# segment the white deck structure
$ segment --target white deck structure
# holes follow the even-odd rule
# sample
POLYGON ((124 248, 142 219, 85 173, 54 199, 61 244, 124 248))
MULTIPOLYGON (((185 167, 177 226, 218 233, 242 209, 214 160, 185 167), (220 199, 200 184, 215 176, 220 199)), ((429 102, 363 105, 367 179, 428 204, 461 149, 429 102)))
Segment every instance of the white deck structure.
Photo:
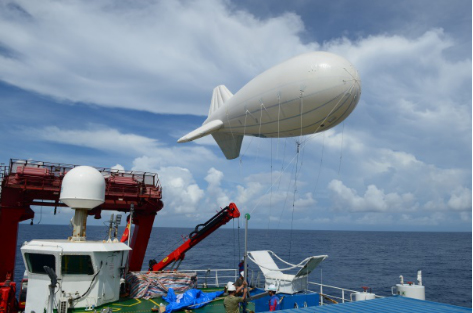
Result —
POLYGON ((42 312, 47 309, 50 296, 48 286, 52 283, 43 266, 51 268, 57 276, 57 285, 55 289, 54 306, 58 308, 58 312, 62 312, 61 308, 73 307, 77 308, 97 306, 119 300, 120 277, 125 266, 130 248, 123 243, 113 242, 82 241, 78 242, 63 240, 34 240, 23 245, 21 251, 26 267, 28 278, 28 299, 26 305, 25 312, 42 312))
POLYGON ((307 290, 308 280, 308 276, 322 261, 328 257, 327 255, 312 256, 305 259, 298 264, 292 264, 285 261, 280 258, 273 252, 269 250, 263 250, 259 251, 248 251, 249 259, 259 266, 265 278, 265 290, 272 284, 276 285, 279 293, 293 294, 298 292, 307 290), (288 268, 280 269, 274 261, 271 255, 275 256, 278 260, 290 266, 288 268), (288 274, 284 274, 282 271, 294 269, 296 268, 300 268, 298 272, 294 275, 288 274))

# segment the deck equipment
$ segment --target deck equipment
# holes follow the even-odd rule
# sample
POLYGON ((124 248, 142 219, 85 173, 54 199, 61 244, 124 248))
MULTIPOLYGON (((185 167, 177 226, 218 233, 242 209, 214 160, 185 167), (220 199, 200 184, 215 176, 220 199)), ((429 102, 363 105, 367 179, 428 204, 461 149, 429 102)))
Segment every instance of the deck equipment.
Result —
MULTIPOLYGON (((14 280, 14 271, 17 243, 18 226, 19 222, 34 218, 35 214, 31 206, 53 207, 55 214, 59 207, 66 207, 65 203, 60 200, 61 185, 66 173, 77 167, 76 165, 17 159, 11 159, 8 166, 0 166, 0 238, 10 239, 3 242, 2 251, 2 258, 0 258, 0 282, 6 280, 7 273, 14 280)), ((87 211, 87 215, 93 215, 97 219, 101 219, 101 212, 105 210, 116 210, 124 212, 130 212, 130 206, 134 205, 135 210, 133 218, 134 230, 130 246, 133 250, 130 254, 129 267, 131 271, 140 271, 142 265, 156 213, 163 208, 162 197, 162 191, 157 174, 148 172, 126 171, 107 168, 96 168, 103 176, 105 180, 105 202, 93 209, 87 211)))
POLYGON ((270 250, 262 250, 260 251, 249 251, 248 254, 249 259, 259 266, 265 278, 265 289, 268 289, 270 285, 275 284, 279 293, 293 294, 307 290, 307 276, 324 260, 329 256, 326 255, 312 256, 303 260, 298 264, 292 264, 283 260, 270 250), (275 257, 280 261, 290 266, 281 270, 274 261, 271 255, 275 257), (297 268, 301 268, 295 275, 285 274, 282 272, 297 268))
POLYGON ((149 260, 149 271, 161 271, 173 262, 171 269, 177 269, 182 261, 185 257, 185 253, 204 239, 220 227, 228 223, 231 219, 240 217, 240 213, 235 203, 231 203, 226 207, 224 208, 206 222, 204 224, 200 224, 195 227, 194 231, 189 234, 189 239, 158 263, 155 259, 149 260))

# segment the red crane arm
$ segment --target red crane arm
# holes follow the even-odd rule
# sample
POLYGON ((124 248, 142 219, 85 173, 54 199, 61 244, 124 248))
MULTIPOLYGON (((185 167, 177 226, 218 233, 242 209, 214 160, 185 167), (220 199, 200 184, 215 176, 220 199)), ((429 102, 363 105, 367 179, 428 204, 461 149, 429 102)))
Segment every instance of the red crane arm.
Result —
POLYGON ((179 260, 183 260, 187 251, 204 239, 220 227, 224 225, 232 219, 240 217, 240 213, 235 203, 230 203, 229 206, 225 207, 205 223, 197 225, 194 231, 189 234, 189 239, 179 247, 158 263, 154 260, 150 260, 149 265, 149 271, 160 271, 162 270, 171 263, 179 260))

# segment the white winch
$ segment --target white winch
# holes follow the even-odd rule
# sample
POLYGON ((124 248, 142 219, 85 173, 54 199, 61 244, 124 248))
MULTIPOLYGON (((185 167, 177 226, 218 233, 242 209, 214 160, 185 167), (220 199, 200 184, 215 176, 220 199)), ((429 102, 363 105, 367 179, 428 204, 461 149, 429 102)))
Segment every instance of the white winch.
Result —
POLYGON ((421 300, 425 300, 425 286, 422 285, 422 273, 420 269, 417 274, 417 279, 418 283, 417 285, 412 282, 410 282, 404 283, 404 279, 402 275, 400 275, 400 283, 395 286, 392 287, 392 294, 394 295, 398 295, 407 297, 421 300), (394 288, 396 288, 396 292, 394 292, 394 288))
POLYGON ((367 287, 362 287, 364 291, 362 292, 358 292, 350 294, 350 300, 353 301, 352 297, 354 295, 355 295, 355 299, 354 301, 362 301, 375 299, 376 295, 373 293, 371 293, 371 288, 367 287), (368 292, 368 289, 370 289, 370 292, 368 292))

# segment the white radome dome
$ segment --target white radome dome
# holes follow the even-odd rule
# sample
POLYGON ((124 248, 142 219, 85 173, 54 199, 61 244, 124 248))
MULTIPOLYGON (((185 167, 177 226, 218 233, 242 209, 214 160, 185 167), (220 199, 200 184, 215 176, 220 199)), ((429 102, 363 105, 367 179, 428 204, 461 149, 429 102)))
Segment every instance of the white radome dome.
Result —
POLYGON ((88 209, 92 209, 104 203, 105 199, 105 180, 102 174, 95 168, 88 166, 78 166, 67 172, 62 182, 60 197, 60 200, 68 206, 72 208, 88 209))

